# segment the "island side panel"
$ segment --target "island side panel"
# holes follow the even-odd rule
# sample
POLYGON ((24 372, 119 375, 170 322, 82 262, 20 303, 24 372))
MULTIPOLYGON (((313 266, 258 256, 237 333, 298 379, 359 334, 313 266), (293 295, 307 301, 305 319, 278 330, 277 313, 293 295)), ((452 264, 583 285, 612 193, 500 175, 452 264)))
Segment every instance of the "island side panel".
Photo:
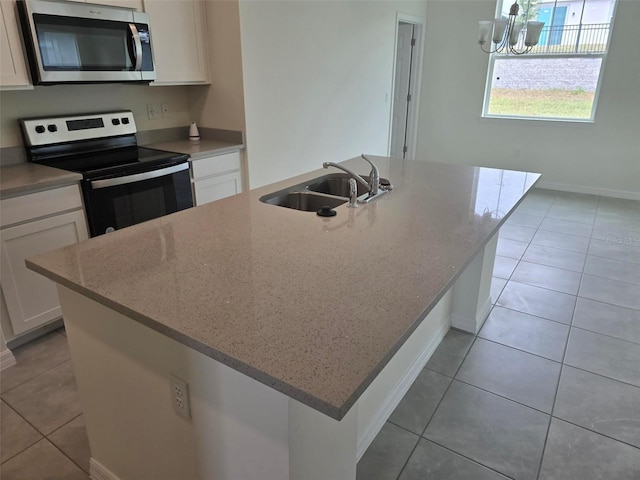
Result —
POLYGON ((491 306, 490 289, 497 247, 498 233, 496 233, 466 267, 456 281, 453 288, 453 301, 451 319, 452 327, 474 334, 479 332, 490 312, 491 306))
POLYGON ((412 334, 364 392, 356 404, 358 408, 358 438, 357 442, 358 460, 363 455, 382 427, 409 389, 451 326, 451 309, 453 293, 450 288, 421 322, 412 334))
POLYGON ((114 480, 158 480, 183 478, 193 480, 242 480, 289 479, 289 399, 284 395, 67 288, 58 286, 71 353, 92 453, 92 472, 96 477, 114 480), (169 374, 188 382, 191 405, 191 420, 185 420, 172 410, 169 374))
POLYGON ((358 413, 357 404, 352 407, 340 421, 334 419, 295 400, 289 399, 289 408, 290 480, 356 480, 357 454, 357 427, 358 413))

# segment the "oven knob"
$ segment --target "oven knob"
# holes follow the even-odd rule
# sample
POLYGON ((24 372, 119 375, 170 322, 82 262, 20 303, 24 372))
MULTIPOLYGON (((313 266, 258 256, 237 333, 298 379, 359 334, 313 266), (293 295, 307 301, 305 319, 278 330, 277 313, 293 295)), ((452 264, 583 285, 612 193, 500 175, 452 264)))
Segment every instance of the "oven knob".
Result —
POLYGON ((121 118, 122 124, 129 124, 129 119, 126 117, 121 118))
POLYGON ((120 124, 120 120, 116 118, 113 118, 112 120, 112 124, 114 125, 118 125, 120 124))
POLYGON ((49 124, 47 128, 50 131, 48 132, 52 132, 52 133, 57 131, 57 126, 54 124, 49 124))
POLYGON ((44 133, 45 131, 45 127, 42 125, 37 125, 35 128, 36 133, 44 133))

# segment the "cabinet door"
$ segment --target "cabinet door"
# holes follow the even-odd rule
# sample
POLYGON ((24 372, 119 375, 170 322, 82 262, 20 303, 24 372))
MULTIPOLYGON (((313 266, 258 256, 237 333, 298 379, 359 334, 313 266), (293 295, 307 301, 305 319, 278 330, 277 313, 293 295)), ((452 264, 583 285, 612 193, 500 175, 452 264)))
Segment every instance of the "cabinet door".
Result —
POLYGON ((237 194, 242 192, 241 171, 237 171, 217 176, 194 181, 194 196, 196 205, 202 205, 217 200, 237 194))
POLYGON ((2 267, 0 271, 0 279, 14 336, 62 317, 55 283, 48 279, 26 268, 25 259, 41 253, 72 244, 88 238, 86 224, 83 211, 79 210, 46 218, 7 228, 0 232, 0 238, 2 267))
POLYGON ((152 42, 157 78, 151 85, 203 84, 209 83, 208 60, 206 36, 206 19, 204 2, 195 0, 144 0, 145 12, 150 14, 152 42))
POLYGON ((7 0, 0 1, 1 26, 0 37, 0 88, 32 88, 28 71, 25 57, 22 46, 18 23, 15 0, 5 1, 7 0))

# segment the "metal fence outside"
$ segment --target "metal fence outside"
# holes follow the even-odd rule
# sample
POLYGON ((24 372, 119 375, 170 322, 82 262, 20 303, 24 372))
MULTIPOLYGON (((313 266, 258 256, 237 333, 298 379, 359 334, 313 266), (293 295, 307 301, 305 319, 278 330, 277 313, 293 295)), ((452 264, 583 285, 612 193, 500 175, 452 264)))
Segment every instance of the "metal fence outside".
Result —
MULTIPOLYGON (((540 37, 539 43, 530 52, 530 54, 550 55, 565 54, 597 54, 606 52, 610 28, 610 23, 601 23, 599 24, 563 25, 555 26, 547 26, 543 27, 540 37)), ((517 46, 517 50, 525 50, 524 39, 527 32, 523 31, 520 36, 517 46)))

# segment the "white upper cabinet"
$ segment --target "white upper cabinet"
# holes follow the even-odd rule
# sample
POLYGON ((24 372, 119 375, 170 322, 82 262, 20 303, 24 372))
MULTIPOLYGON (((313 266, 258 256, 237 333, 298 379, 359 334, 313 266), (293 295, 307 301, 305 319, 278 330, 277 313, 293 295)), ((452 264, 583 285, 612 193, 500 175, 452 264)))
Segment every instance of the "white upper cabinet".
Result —
POLYGON ((1 22, 0 41, 0 88, 7 89, 32 88, 26 60, 22 45, 17 15, 15 0, 7 1, 3 0, 0 3, 1 22))
POLYGON ((144 0, 145 12, 150 14, 152 45, 157 76, 157 80, 151 85, 174 85, 205 84, 210 83, 206 31, 206 15, 204 2, 195 0, 144 0))

